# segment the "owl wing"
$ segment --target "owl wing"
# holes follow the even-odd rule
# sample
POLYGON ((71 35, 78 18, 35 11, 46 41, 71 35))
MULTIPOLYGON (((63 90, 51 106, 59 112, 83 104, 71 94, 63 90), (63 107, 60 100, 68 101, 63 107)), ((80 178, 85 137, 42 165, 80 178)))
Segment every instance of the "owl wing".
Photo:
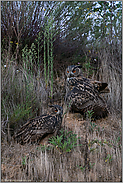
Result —
POLYGON ((78 106, 79 109, 86 108, 84 107, 93 104, 91 103, 95 104, 93 103, 98 103, 99 99, 99 94, 98 90, 96 90, 92 84, 89 79, 82 77, 84 78, 73 78, 69 80, 71 81, 69 82, 74 83, 74 87, 73 90, 70 90, 67 95, 66 97, 67 101, 67 103, 70 103, 70 100, 72 105, 74 103, 75 106, 78 106))
MULTIPOLYGON (((32 140, 38 140, 39 138, 41 139, 45 134, 52 133, 58 128, 59 122, 57 118, 57 116, 47 115, 49 116, 45 115, 42 115, 42 116, 32 119, 28 120, 27 123, 25 123, 17 133, 15 136, 16 140, 22 144, 26 143, 32 140)), ((61 124, 61 121, 60 122, 61 124)))
POLYGON ((100 81, 94 80, 90 80, 90 82, 94 87, 95 89, 102 93, 109 93, 110 91, 108 87, 108 84, 100 81))
MULTIPOLYGON (((106 106, 105 102, 104 101, 99 94, 98 90, 94 88, 93 84, 87 79, 86 81, 86 78, 80 79, 76 78, 75 86, 74 86, 73 90, 69 91, 67 97, 67 106, 70 102, 71 106, 71 109, 75 110, 73 111, 84 112, 88 110, 93 110, 97 116, 106 116, 108 112, 106 106)), ((75 79, 74 80, 75 82, 75 79)))
POLYGON ((47 129, 44 128, 46 121, 47 123, 48 117, 47 115, 42 115, 42 116, 31 119, 28 120, 27 123, 24 124, 14 137, 18 141, 23 144, 24 143, 25 143, 31 140, 32 137, 33 139, 33 136, 41 137, 46 133, 47 129))
POLYGON ((66 96, 67 100, 67 104, 70 105, 68 104, 72 105, 74 104, 78 109, 82 109, 86 107, 95 101, 97 96, 95 94, 90 88, 90 91, 88 87, 88 90, 86 86, 86 90, 84 86, 82 88, 82 85, 80 90, 79 87, 74 87, 74 89, 68 93, 67 98, 66 96))
POLYGON ((78 78, 78 82, 82 83, 81 82, 82 79, 86 84, 90 84, 90 86, 94 87, 94 89, 101 93, 110 93, 110 91, 108 87, 108 84, 104 82, 99 81, 88 78, 82 77, 84 76, 79 76, 78 78))

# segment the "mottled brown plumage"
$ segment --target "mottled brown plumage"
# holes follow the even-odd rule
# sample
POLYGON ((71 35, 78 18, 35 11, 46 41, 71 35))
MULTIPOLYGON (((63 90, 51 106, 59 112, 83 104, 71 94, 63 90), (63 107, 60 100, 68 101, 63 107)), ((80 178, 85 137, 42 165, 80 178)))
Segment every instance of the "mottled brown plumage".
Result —
POLYGON ((52 113, 48 115, 49 114, 42 115, 38 117, 31 119, 28 120, 27 123, 24 124, 14 137, 19 143, 24 144, 30 142, 37 142, 47 135, 50 134, 56 134, 60 127, 62 122, 62 118, 63 110, 61 106, 57 105, 52 105, 49 107, 52 107, 52 113))
POLYGON ((66 69, 67 83, 67 87, 65 100, 68 107, 69 105, 72 111, 79 112, 85 115, 88 110, 93 110, 94 113, 93 116, 94 117, 98 118, 105 117, 108 115, 108 110, 106 106, 106 104, 104 100, 100 95, 100 92, 104 90, 107 86, 107 84, 105 83, 101 84, 101 82, 96 81, 95 83, 94 80, 86 79, 88 78, 83 77, 82 73, 81 66, 70 66, 66 69))

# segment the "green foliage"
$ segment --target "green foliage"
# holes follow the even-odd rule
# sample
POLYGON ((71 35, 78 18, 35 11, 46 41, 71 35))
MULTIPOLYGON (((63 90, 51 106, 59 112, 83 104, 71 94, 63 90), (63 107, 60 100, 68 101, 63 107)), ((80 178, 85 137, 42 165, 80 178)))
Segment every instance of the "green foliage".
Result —
POLYGON ((31 113, 31 108, 32 108, 29 104, 28 102, 25 107, 25 105, 18 105, 20 104, 17 105, 15 110, 14 110, 12 114, 10 114, 9 120, 13 122, 13 123, 16 122, 16 123, 21 120, 23 119, 23 117, 27 116, 28 119, 30 113, 31 116, 30 111, 31 113))
POLYGON ((54 31, 53 22, 53 17, 48 18, 46 15, 44 25, 45 26, 44 37, 44 44, 43 42, 44 46, 44 75, 46 86, 47 88, 48 84, 50 84, 51 96, 52 98, 53 92, 53 58, 54 60, 53 55, 53 50, 54 48, 53 43, 55 40, 55 36, 57 35, 57 31, 55 29, 54 31), (48 69, 47 67, 48 64, 48 69), (47 56, 47 60, 46 58, 47 56))
POLYGON ((83 64, 83 67, 85 71, 86 75, 87 78, 89 75, 92 75, 94 70, 92 69, 94 69, 93 66, 92 67, 89 60, 83 64))
POLYGON ((77 137, 79 138, 75 137, 78 135, 72 133, 74 132, 71 131, 67 132, 67 130, 64 131, 63 129, 61 130, 60 131, 61 135, 59 137, 58 135, 55 137, 50 138, 49 141, 49 142, 57 148, 58 148, 62 151, 65 152, 69 152, 74 148, 77 146, 81 146, 81 144, 77 145, 77 140, 81 138, 77 137))
POLYGON ((93 122, 90 121, 90 126, 89 127, 90 131, 94 132, 94 130, 97 125, 93 122))
POLYGON ((43 145, 39 145, 41 146, 37 147, 37 150, 42 150, 40 151, 45 152, 47 150, 51 150, 52 148, 52 146, 43 145))
POLYGON ((119 135, 118 137, 111 141, 114 146, 118 146, 121 147, 122 146, 121 141, 121 137, 119 135))
POLYGON ((110 164, 112 162, 113 158, 112 157, 113 155, 108 154, 106 158, 105 157, 105 162, 110 164))
POLYGON ((99 125, 96 130, 96 131, 101 132, 99 131, 104 131, 104 127, 100 128, 99 125))
POLYGON ((91 164, 93 163, 89 162, 89 165, 91 169, 95 164, 96 163, 91 164))
MULTIPOLYGON (((78 169, 79 168, 83 173, 86 167, 84 166, 85 167, 77 165, 78 169)), ((89 167, 90 169, 96 164, 94 163, 89 162, 89 167)))
MULTIPOLYGON (((41 46, 41 49, 44 46, 44 64, 43 62, 44 68, 44 75, 46 87, 47 89, 49 83, 50 85, 51 95, 52 97, 53 91, 53 44, 54 38, 51 31, 51 35, 49 35, 49 32, 51 28, 51 24, 52 22, 50 19, 50 23, 47 26, 46 31, 43 33, 42 34, 44 34, 44 39, 43 46, 41 45, 40 44, 41 38, 41 33, 40 31, 37 37, 36 42, 36 43, 38 46, 38 50, 36 48, 35 44, 33 42, 30 48, 29 49, 27 44, 22 50, 22 58, 23 66, 27 73, 28 73, 32 76, 33 76, 35 69, 34 71, 34 66, 38 65, 37 66, 37 73, 40 73, 40 64, 39 66, 40 58, 40 53, 39 46, 41 46), (47 61, 46 57, 48 57, 48 70, 47 67, 47 61), (38 63, 36 63, 36 59, 38 58, 38 63), (37 51, 38 51, 38 57, 37 55, 37 51), (48 41, 48 46, 47 44, 48 41)), ((39 76, 40 78, 40 75, 39 76)))
POLYGON ((83 172, 85 169, 85 165, 84 167, 77 165, 78 168, 83 172))
POLYGON ((22 57, 23 67, 27 72, 28 73, 32 75, 34 71, 34 67, 33 66, 35 63, 35 61, 37 57, 36 47, 34 43, 33 42, 31 46, 29 49, 27 44, 22 50, 22 57))
POLYGON ((91 119, 94 112, 92 111, 94 110, 90 110, 89 112, 89 109, 86 113, 87 118, 90 119, 91 119))
MULTIPOLYGON (((85 53, 85 44, 87 47, 100 48, 105 44, 110 44, 114 41, 121 40, 122 18, 122 2, 103 2, 99 1, 93 2, 90 1, 86 2, 82 1, 78 2, 71 1, 71 2, 44 1, 26 2, 20 2, 22 1, 14 2, 4 2, 4 0, 1 4, 1 18, 2 22, 1 25, 2 37, 2 41, 4 38, 4 49, 6 44, 9 48, 9 52, 13 49, 17 54, 17 56, 19 52, 17 50, 21 51, 27 43, 28 46, 33 43, 35 38, 39 35, 39 32, 41 32, 40 38, 42 37, 41 43, 43 42, 45 36, 41 34, 49 31, 46 30, 50 30, 48 36, 49 38, 51 34, 52 25, 55 32, 53 31, 54 37, 57 37, 57 42, 55 42, 56 47, 60 42, 61 36, 65 41, 65 45, 67 42, 67 47, 71 48, 77 45, 80 51, 80 47, 85 53), (10 48, 10 41, 13 41, 12 48, 10 48), (58 36, 54 35, 57 31, 58 36), (9 23, 7 22, 9 18, 9 23)), ((39 62, 39 48, 41 48, 38 42, 38 64, 39 62)), ((47 40, 47 44, 49 44, 47 40)))
POLYGON ((97 46, 96 40, 97 38, 97 40, 99 47, 101 47, 105 44, 104 41, 106 38, 108 42, 108 44, 111 44, 113 40, 117 37, 121 36, 120 31, 121 33, 121 28, 120 24, 121 24, 120 18, 122 10, 121 9, 121 2, 117 3, 113 2, 109 3, 110 2, 104 2, 98 1, 100 2, 95 2, 94 5, 98 4, 99 6, 99 8, 94 8, 93 11, 94 11, 93 16, 95 16, 94 22, 93 25, 93 31, 91 31, 95 34, 96 32, 96 37, 94 36, 92 39, 92 41, 95 41, 91 44, 94 45, 96 43, 97 46), (119 32, 119 36, 117 33, 119 32), (118 32, 117 31, 118 29, 118 32))
POLYGON ((22 165, 26 165, 26 161, 27 157, 25 156, 23 157, 22 158, 22 165))
MULTIPOLYGON (((111 49, 110 45, 114 44, 114 48, 119 48, 121 47, 122 11, 122 2, 90 2, 92 1, 87 2, 83 1, 78 2, 70 1, 72 2, 42 1, 32 1, 24 2, 18 1, 17 3, 13 1, 14 2, 1 2, 1 27, 2 37, 1 35, 2 42, 1 46, 2 48, 2 61, 6 60, 4 55, 8 55, 7 56, 8 63, 11 59, 22 65, 26 63, 25 69, 32 71, 34 67, 38 67, 38 73, 40 73, 40 66, 43 66, 44 75, 46 87, 50 85, 50 95, 53 96, 53 73, 54 63, 58 64, 62 59, 62 55, 64 55, 64 58, 74 58, 71 62, 76 64, 80 62, 84 63, 85 72, 87 73, 87 77, 93 73, 93 69, 91 65, 89 60, 84 59, 84 58, 89 50, 96 50, 98 51, 107 46, 111 49), (61 55, 58 57, 56 56, 61 55)), ((119 53, 121 54, 121 48, 119 53)))
POLYGON ((109 146, 109 147, 113 147, 112 146, 111 142, 110 144, 106 139, 102 140, 94 139, 90 141, 89 139, 88 146, 91 152, 92 151, 93 151, 97 148, 91 148, 94 143, 95 143, 100 146, 105 146, 105 144, 109 146))

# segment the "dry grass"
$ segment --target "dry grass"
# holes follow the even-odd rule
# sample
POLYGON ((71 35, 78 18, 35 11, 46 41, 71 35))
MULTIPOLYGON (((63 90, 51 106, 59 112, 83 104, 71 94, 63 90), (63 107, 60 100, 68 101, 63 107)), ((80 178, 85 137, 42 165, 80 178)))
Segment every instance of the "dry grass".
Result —
POLYGON ((88 127, 88 134, 87 138, 88 146, 88 150, 86 149, 86 145, 85 141, 86 137, 86 127, 87 121, 84 121, 80 115, 76 114, 70 114, 68 113, 65 117, 65 125, 67 130, 71 130, 75 133, 82 138, 78 142, 78 144, 82 144, 82 146, 79 146, 72 150, 70 153, 62 152, 56 147, 49 149, 42 150, 40 145, 24 145, 24 146, 17 144, 12 141, 9 145, 5 140, 2 144, 2 181, 39 181, 43 182, 54 181, 58 182, 65 181, 73 182, 82 181, 106 181, 117 182, 121 181, 121 169, 122 165, 121 156, 121 119, 117 119, 112 116, 107 117, 107 118, 102 120, 98 120, 95 122, 97 126, 95 127, 93 132, 88 127), (91 144, 93 139, 97 139, 103 143, 101 146, 100 143, 95 143, 91 144), (87 170, 78 168, 82 166, 84 169, 85 165, 87 170), (87 155, 87 162, 85 162, 85 155, 87 155), (116 141, 119 136, 120 140, 116 141), (100 127, 100 129, 97 128, 100 127))
POLYGON ((110 110, 110 112, 114 113, 121 113, 122 103, 122 89, 121 91, 122 85, 122 79, 121 81, 122 75, 122 63, 121 58, 118 59, 117 57, 121 57, 120 56, 121 54, 119 50, 117 51, 116 52, 115 47, 116 46, 112 47, 112 53, 110 53, 110 49, 107 45, 107 49, 105 49, 100 52, 98 52, 98 56, 101 61, 101 65, 100 68, 97 73, 98 77, 98 79, 104 82, 106 82, 108 83, 108 87, 110 90, 110 94, 105 94, 106 99, 108 106, 110 110))
MULTIPOLYGON (((86 181, 117 182, 122 181, 122 169, 121 146, 121 78, 121 63, 115 63, 115 58, 110 63, 109 61, 112 57, 105 51, 98 54, 101 61, 101 66, 97 75, 95 75, 95 79, 98 79, 108 83, 111 93, 103 95, 106 99, 108 107, 110 110, 110 114, 106 119, 96 120, 92 126, 89 121, 85 121, 80 114, 76 114, 67 113, 64 117, 62 125, 65 129, 74 131, 72 132, 78 135, 76 136, 81 138, 77 142, 78 144, 82 144, 82 146, 78 146, 68 153, 62 151, 56 147, 47 148, 43 151, 40 145, 35 144, 31 145, 28 144, 23 146, 13 141, 10 136, 9 142, 6 131, 5 129, 1 145, 1 175, 2 181, 20 181, 61 182, 69 181, 70 182, 86 181)), ((34 115, 40 115, 46 112, 48 103, 53 102, 63 106, 64 102, 64 97, 65 91, 64 86, 65 78, 64 74, 54 80, 54 95, 52 99, 48 101, 49 88, 46 88, 43 82, 42 73, 31 78, 26 71, 22 69, 17 74, 17 70, 16 66, 9 65, 5 69, 2 65, 2 98, 4 102, 2 112, 2 121, 3 129, 7 126, 8 122, 14 122, 15 125, 18 118, 9 118, 13 115, 13 111, 17 109, 18 103, 23 104, 26 96, 30 96, 25 100, 29 102, 32 98, 35 98, 35 102, 32 101, 31 105, 35 108, 27 114, 26 119, 31 113, 34 115), (25 87, 28 82, 28 87, 26 91, 25 87), (37 107, 40 111, 35 111, 37 107), (17 100, 15 101, 15 96, 17 100), (9 98, 5 97, 9 96, 9 98)), ((20 123, 23 124, 23 120, 20 114, 20 123)), ((45 140, 41 143, 45 144, 45 140)))
POLYGON ((29 70, 28 72, 21 66, 17 66, 14 62, 7 63, 5 63, 6 67, 5 68, 3 64, 2 67, 2 85, 1 89, 2 101, 2 135, 7 132, 8 125, 8 123, 11 131, 11 134, 13 134, 13 130, 17 130, 17 128, 21 125, 29 118, 31 118, 39 115, 43 113, 46 113, 47 108, 47 104, 49 88, 46 89, 45 84, 42 77, 42 71, 38 72, 37 70, 37 75, 34 74, 32 75, 29 70))

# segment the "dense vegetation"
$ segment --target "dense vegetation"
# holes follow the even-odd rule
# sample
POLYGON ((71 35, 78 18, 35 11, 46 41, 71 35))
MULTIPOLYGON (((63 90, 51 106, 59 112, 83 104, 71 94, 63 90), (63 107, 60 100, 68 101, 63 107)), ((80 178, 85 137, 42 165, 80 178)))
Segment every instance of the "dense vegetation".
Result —
MULTIPOLYGON (((122 72, 121 68, 122 46, 122 1, 94 1, 27 1, 1 1, 1 70, 2 76, 1 95, 2 101, 1 105, 2 123, 2 140, 10 142, 11 137, 16 130, 29 118, 37 116, 47 112, 48 104, 57 102, 57 104, 64 105, 65 87, 65 70, 68 65, 78 64, 82 65, 84 76, 107 82, 110 90, 110 94, 104 94, 109 109, 111 114, 118 116, 121 114, 121 80, 122 72)), ((92 146, 91 142, 99 144, 100 140, 99 139, 90 141, 87 138, 85 147, 92 146)), ((80 142, 74 133, 72 133, 74 141, 75 144, 80 142)), ((117 138, 122 139, 118 132, 118 136, 112 136, 112 141, 116 141, 117 138)), ((78 166, 87 174, 87 169, 82 166, 78 166)), ((58 135, 57 137, 58 138, 51 142, 55 144, 60 137, 58 135)), ((74 149, 74 145, 70 148, 64 143, 67 149, 74 149)), ((91 128, 95 128, 94 124, 90 122, 91 128)), ((92 138, 92 134, 88 132, 90 139, 92 138)), ((93 163, 88 166, 97 167, 93 163)), ((115 153, 115 158, 121 157, 115 153)), ((107 153, 108 160, 113 156, 112 154, 109 158, 107 153)), ((80 180, 87 181, 84 177, 80 180)), ((65 159, 59 160, 65 163, 65 159)), ((114 177, 109 180, 115 181, 114 177)), ((118 121, 119 129, 121 125, 118 121)), ((104 177, 99 180, 104 181, 104 177)), ((22 158, 22 162, 26 161, 22 158)), ((61 180, 56 178, 56 181, 61 180)), ((48 182, 50 179, 46 178, 48 182)), ((98 177, 97 179, 93 179, 99 181, 98 177)), ((31 180, 35 180, 33 177, 31 180)), ((62 148, 64 147, 60 144, 62 148)), ((54 153, 54 155, 59 156, 54 153)), ((50 180, 55 181, 55 179, 50 180)), ((119 154, 120 150, 118 149, 119 154)))
POLYGON ((53 49, 54 57, 61 60, 67 57, 74 56, 79 58, 81 56, 85 56, 87 51, 98 51, 103 48, 106 48, 109 44, 112 48, 112 46, 116 46, 121 54, 121 48, 117 45, 121 46, 121 38, 122 16, 122 2, 101 2, 103 1, 95 2, 90 1, 88 2, 66 2, 62 1, 58 2, 54 1, 27 2, 21 2, 19 1, 15 2, 1 2, 1 13, 2 51, 3 54, 6 49, 8 59, 14 58, 14 60, 20 64, 23 62, 22 57, 22 51, 26 45, 30 48, 33 42, 36 47, 37 59, 40 64, 43 64, 43 60, 47 57, 47 62, 49 57, 49 53, 52 49, 52 43, 53 45, 53 49), (44 54, 45 49, 48 51, 44 54))

